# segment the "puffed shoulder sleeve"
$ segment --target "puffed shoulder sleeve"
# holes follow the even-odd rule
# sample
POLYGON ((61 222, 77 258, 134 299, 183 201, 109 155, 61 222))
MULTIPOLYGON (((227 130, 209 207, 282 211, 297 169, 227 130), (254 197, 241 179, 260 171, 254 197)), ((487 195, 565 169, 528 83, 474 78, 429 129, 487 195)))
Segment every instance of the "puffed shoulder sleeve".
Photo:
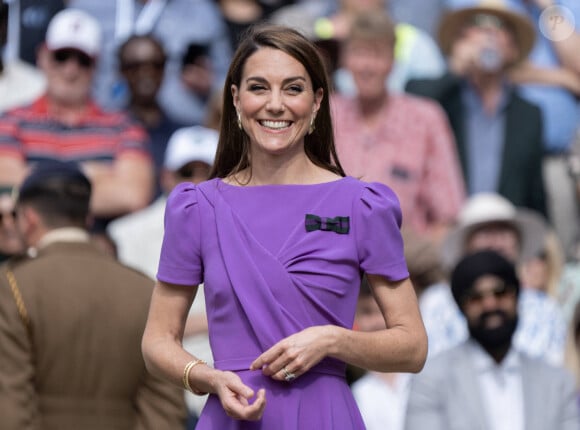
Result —
POLYGON ((200 239, 201 230, 200 225, 200 217, 196 186, 191 183, 183 183, 176 186, 169 195, 165 209, 164 226, 164 233, 157 275, 157 279, 164 282, 182 285, 196 285, 202 282, 203 274, 203 267, 201 258, 200 239))
POLYGON ((404 279, 409 276, 404 254, 404 245, 400 230, 402 222, 402 216, 399 201, 395 193, 386 185, 378 183, 369 183, 364 185, 359 200, 355 202, 355 207, 353 211, 355 231, 361 270, 370 274, 381 275, 391 281, 396 281, 404 279))

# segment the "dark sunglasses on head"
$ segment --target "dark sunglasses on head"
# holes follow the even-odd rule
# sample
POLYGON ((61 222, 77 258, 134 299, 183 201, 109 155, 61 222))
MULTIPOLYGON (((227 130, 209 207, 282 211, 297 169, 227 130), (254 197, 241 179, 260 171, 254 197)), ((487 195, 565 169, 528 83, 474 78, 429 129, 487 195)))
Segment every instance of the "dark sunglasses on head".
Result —
POLYGON ((0 212, 0 224, 4 222, 8 217, 11 217, 13 221, 16 217, 16 211, 14 210, 10 211, 4 212, 0 212))
POLYGON ((91 68, 94 64, 94 59, 88 55, 80 51, 73 49, 61 49, 53 52, 53 57, 54 61, 60 64, 64 64, 73 58, 77 63, 77 64, 84 68, 91 68))
POLYGON ((136 60, 134 61, 124 61, 121 65, 121 69, 128 72, 136 71, 136 70, 149 67, 153 69, 157 71, 162 71, 165 65, 165 61, 161 60, 136 60))
POLYGON ((473 290, 466 294, 465 298, 466 302, 473 303, 481 303, 487 296, 492 296, 496 299, 500 299, 505 297, 515 291, 515 287, 511 285, 504 283, 495 285, 492 289, 485 291, 479 291, 473 290))

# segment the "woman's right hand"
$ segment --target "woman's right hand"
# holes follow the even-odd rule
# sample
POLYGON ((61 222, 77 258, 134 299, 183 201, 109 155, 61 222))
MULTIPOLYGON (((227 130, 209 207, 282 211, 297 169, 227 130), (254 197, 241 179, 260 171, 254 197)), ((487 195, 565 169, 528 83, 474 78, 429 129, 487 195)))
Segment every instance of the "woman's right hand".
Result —
POLYGON ((223 408, 227 415, 233 419, 242 420, 256 421, 262 418, 266 404, 265 389, 261 389, 256 393, 251 388, 244 384, 239 376, 232 372, 228 371, 218 371, 219 373, 214 380, 214 391, 219 398, 223 408), (255 396, 253 403, 249 401, 255 396))

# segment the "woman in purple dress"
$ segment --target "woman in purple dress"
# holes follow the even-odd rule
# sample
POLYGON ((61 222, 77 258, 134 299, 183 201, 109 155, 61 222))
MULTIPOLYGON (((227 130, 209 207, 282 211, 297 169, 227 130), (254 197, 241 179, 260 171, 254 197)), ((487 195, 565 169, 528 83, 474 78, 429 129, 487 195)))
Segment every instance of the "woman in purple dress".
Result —
POLYGON ((365 428, 345 377, 346 363, 378 371, 397 372, 420 372, 426 358, 427 340, 403 254, 403 242, 400 234, 401 214, 397 197, 387 186, 346 177, 336 156, 328 97, 329 87, 323 61, 312 43, 292 29, 275 26, 257 26, 241 42, 234 57, 225 83, 223 119, 212 179, 197 185, 183 183, 174 189, 167 203, 164 240, 149 317, 143 340, 143 351, 149 370, 197 393, 211 393, 198 422, 197 429, 330 430, 365 428), (210 367, 182 349, 181 341, 189 308, 200 284, 204 283, 210 338, 215 367, 210 367), (385 319, 385 329, 370 333, 351 330, 362 272, 366 272, 385 319))

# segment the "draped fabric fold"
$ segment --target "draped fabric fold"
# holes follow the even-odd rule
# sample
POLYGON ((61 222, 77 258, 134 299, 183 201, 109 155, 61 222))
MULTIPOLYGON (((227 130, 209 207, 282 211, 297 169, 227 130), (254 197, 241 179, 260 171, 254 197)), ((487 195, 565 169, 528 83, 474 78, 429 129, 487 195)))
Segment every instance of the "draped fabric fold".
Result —
POLYGON ((236 296, 246 313, 247 318, 264 350, 270 347, 281 339, 314 324, 311 315, 305 305, 303 290, 296 282, 283 264, 257 241, 215 188, 202 186, 198 188, 214 206, 215 214, 219 214, 215 219, 220 251, 222 253, 224 265, 236 296))

